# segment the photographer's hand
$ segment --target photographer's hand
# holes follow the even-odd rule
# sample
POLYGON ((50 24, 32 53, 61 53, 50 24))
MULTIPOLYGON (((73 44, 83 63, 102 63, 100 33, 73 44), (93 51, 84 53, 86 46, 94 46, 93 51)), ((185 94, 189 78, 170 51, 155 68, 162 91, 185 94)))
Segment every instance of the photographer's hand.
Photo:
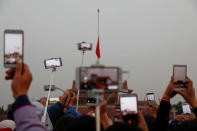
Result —
POLYGON ((169 84, 163 96, 163 98, 165 98, 170 99, 176 95, 176 91, 174 89, 174 80, 173 76, 172 76, 169 84))
POLYGON ((187 83, 186 81, 186 89, 182 91, 178 90, 175 91, 180 94, 182 97, 183 95, 183 97, 192 107, 193 108, 197 107, 197 100, 195 94, 195 89, 193 88, 193 84, 192 80, 188 77, 186 79, 187 83))
POLYGON ((138 112, 138 124, 139 122, 138 127, 140 128, 144 131, 148 131, 148 127, 143 115, 142 114, 141 112, 138 112))
MULTIPOLYGON (((23 95, 27 95, 28 91, 29 88, 32 80, 32 75, 27 65, 25 63, 24 66, 24 70, 22 75, 22 65, 23 67, 22 63, 17 63, 16 67, 15 72, 12 83, 12 88, 13 96, 16 100, 19 96, 23 95)), ((6 77, 4 78, 9 79, 11 79, 11 75, 9 74, 13 74, 10 72, 14 72, 14 69, 13 68, 9 69, 6 73, 6 77)))

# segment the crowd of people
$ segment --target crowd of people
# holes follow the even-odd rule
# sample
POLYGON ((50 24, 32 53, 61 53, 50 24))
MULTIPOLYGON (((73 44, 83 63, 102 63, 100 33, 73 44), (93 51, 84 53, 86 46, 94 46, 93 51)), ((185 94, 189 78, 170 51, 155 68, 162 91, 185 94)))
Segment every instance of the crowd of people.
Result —
MULTIPOLYGON (((16 68, 11 68, 6 71, 5 80, 12 80, 11 88, 15 101, 12 105, 12 109, 8 112, 8 120, 0 122, 0 131, 10 131, 14 130, 19 131, 92 131, 96 130, 96 119, 94 115, 94 109, 83 116, 80 112, 76 111, 76 106, 77 97, 75 92, 71 90, 67 90, 61 97, 60 95, 60 101, 50 106, 47 111, 45 124, 40 122, 44 113, 44 106, 39 102, 31 102, 28 97, 28 92, 30 85, 32 81, 32 76, 31 72, 26 64, 18 63, 17 64, 16 68), (5 123, 12 123, 13 124, 7 124, 5 123)), ((121 112, 117 111, 117 114, 113 117, 117 119, 112 121, 108 116, 106 111, 107 105, 107 100, 102 100, 100 104, 100 130, 113 131, 178 131, 193 131, 197 130, 197 121, 196 117, 197 113, 197 100, 195 95, 195 91, 192 80, 187 76, 186 89, 184 90, 176 90, 174 86, 174 81, 172 76, 170 81, 157 108, 152 107, 156 110, 155 111, 154 115, 150 114, 145 114, 139 111, 137 115, 138 119, 137 124, 125 122, 122 118, 121 112), (177 94, 181 95, 185 100, 192 108, 192 114, 187 117, 183 115, 178 115, 174 118, 170 118, 170 111, 171 107, 170 100, 172 98, 177 94)), ((128 115, 133 113, 132 112, 128 112, 128 115)))

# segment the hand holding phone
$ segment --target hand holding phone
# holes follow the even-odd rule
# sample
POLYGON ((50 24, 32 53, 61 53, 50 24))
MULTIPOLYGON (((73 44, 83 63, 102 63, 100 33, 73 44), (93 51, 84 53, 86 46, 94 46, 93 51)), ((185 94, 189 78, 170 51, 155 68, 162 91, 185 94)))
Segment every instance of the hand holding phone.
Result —
POLYGON ((131 124, 137 125, 138 123, 138 113, 137 115, 138 111, 137 100, 137 95, 135 94, 129 94, 127 95, 121 95, 120 98, 120 107, 123 120, 128 123, 131 124))

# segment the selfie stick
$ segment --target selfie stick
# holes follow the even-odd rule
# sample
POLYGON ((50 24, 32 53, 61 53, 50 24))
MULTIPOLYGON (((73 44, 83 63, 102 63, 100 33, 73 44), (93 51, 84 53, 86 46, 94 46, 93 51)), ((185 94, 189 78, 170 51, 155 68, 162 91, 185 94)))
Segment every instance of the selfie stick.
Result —
MULTIPOLYGON (((76 113, 78 111, 79 99, 80 89, 78 89, 77 92, 77 100, 76 113)), ((85 50, 82 50, 82 55, 81 68, 83 66, 84 60, 85 50)))
POLYGON ((47 125, 45 124, 46 122, 46 117, 48 106, 48 104, 51 92, 52 84, 54 78, 54 74, 53 73, 57 70, 55 69, 57 68, 53 67, 51 76, 50 81, 50 86, 48 94, 46 103, 45 107, 44 114, 42 117, 41 122, 43 125, 47 125))
POLYGON ((99 102, 100 104, 100 99, 98 95, 96 97, 96 109, 95 113, 96 117, 96 131, 100 131, 100 106, 99 102))

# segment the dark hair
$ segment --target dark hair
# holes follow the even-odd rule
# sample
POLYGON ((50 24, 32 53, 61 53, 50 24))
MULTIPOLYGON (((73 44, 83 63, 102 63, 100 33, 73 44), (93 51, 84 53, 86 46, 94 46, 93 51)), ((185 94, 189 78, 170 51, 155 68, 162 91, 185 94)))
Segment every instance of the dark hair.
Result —
MULTIPOLYGON (((67 127, 66 131, 96 131, 96 122, 94 117, 88 116, 82 116, 77 118, 76 118, 69 123, 67 127)), ((101 124, 101 131, 102 131, 104 130, 101 124)))
POLYGON ((57 121, 53 129, 53 131, 66 131, 68 125, 71 121, 75 119, 75 118, 64 115, 65 116, 60 117, 57 121))
POLYGON ((117 122, 115 123, 106 130, 109 131, 142 131, 139 127, 132 125, 131 125, 127 123, 119 123, 117 122))
POLYGON ((186 121, 184 122, 180 125, 175 128, 175 131, 196 131, 197 129, 197 119, 193 119, 195 120, 186 121))

